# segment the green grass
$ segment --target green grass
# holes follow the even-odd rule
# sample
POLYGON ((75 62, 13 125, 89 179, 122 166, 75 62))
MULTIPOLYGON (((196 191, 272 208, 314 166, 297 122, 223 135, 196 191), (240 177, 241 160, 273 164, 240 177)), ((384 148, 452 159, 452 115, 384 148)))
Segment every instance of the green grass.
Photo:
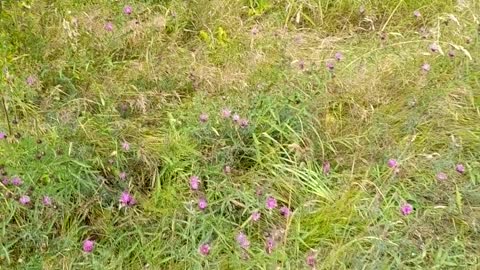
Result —
POLYGON ((312 253, 316 259, 315 269, 479 269, 480 240, 480 121, 480 4, 473 0, 398 0, 378 1, 330 0, 140 1, 4 1, 0 2, 1 130, 8 138, 0 140, 0 169, 8 179, 19 176, 23 185, 0 184, 0 269, 312 269, 305 261, 312 253), (225 107, 249 121, 245 129, 220 114, 225 107), (121 208, 119 202, 122 191, 131 192, 138 204, 121 208), (245 232, 251 245, 244 251, 235 240, 238 233, 245 232), (201 177, 200 191, 190 191, 189 178, 193 175, 201 177), (402 216, 400 206, 408 201, 415 208, 411 215, 402 216), (92 253, 81 251, 85 239, 96 240, 92 253), (278 208, 266 210, 266 196, 276 197, 278 208), (400 163, 398 174, 386 165, 390 157, 400 163), (207 242, 211 247, 208 257, 200 254, 198 247, 207 242), (276 239, 272 253, 266 252, 266 237, 276 239), (206 198, 209 206, 203 211, 198 210, 197 199, 206 198), (279 213, 281 205, 291 209, 288 219, 279 213), (28 206, 18 203, 23 194, 32 198, 28 206), (433 54, 428 47, 436 42, 443 50, 433 54), (53 206, 42 205, 44 195, 52 197, 53 206), (435 179, 439 171, 449 175, 445 182, 435 179), (327 161, 331 164, 330 174, 324 174, 322 165, 327 161), (129 4, 134 9, 131 15, 123 14, 122 9, 129 4), (258 223, 250 218, 255 210, 262 214, 258 223), (465 174, 455 172, 458 163, 465 164, 465 174), (203 112, 210 117, 205 124, 198 120, 203 112), (344 60, 336 62, 334 53, 343 52, 344 60), (103 28, 108 21, 114 23, 111 33, 103 28), (326 69, 326 62, 336 63, 333 72, 326 69), (423 63, 431 64, 430 72, 420 70, 423 63), (26 82, 29 75, 36 79, 31 86, 26 82), (125 182, 118 177, 121 172, 128 173, 125 182), (122 142, 129 142, 130 150, 122 149, 122 142), (419 10, 423 16, 415 18, 412 11, 419 10), (225 165, 233 168, 231 173, 224 173, 225 165), (454 49, 455 57, 447 56, 454 49))

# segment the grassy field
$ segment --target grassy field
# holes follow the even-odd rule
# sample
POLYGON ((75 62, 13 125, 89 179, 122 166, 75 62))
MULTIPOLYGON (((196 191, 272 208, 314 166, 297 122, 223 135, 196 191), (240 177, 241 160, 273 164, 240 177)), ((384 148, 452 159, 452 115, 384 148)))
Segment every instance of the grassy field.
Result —
POLYGON ((480 269, 480 2, 476 0, 152 0, 137 1, 48 0, 0 1, 0 174, 0 269, 429 269, 480 269))

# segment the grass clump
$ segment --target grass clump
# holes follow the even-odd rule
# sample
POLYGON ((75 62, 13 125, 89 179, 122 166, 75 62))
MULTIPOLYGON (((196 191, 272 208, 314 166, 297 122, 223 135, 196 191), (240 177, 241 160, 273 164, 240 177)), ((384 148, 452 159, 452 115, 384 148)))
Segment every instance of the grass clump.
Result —
POLYGON ((480 163, 476 154, 480 145, 479 123, 480 89, 478 18, 480 7, 476 1, 290 1, 253 0, 245 1, 170 1, 131 2, 83 1, 4 1, 0 3, 0 105, 1 109, 0 134, 0 269, 391 269, 444 268, 473 269, 478 268, 480 163))

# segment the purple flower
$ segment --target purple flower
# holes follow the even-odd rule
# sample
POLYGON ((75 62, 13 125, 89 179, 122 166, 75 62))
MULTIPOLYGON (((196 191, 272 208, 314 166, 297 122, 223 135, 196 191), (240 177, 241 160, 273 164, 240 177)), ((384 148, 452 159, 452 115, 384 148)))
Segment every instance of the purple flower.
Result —
POLYGON ((129 151, 130 150, 130 146, 128 142, 124 141, 122 144, 122 149, 125 151, 129 151))
POLYGON ((2 140, 6 138, 7 137, 6 133, 2 132, 0 132, 0 140, 2 140))
POLYGON ((203 256, 207 256, 208 255, 210 251, 210 247, 209 244, 205 243, 201 245, 200 244, 199 250, 200 254, 205 255, 203 256))
POLYGON ((452 58, 455 57, 456 54, 454 50, 449 50, 448 55, 448 56, 452 58))
POLYGON ((437 180, 442 181, 444 181, 448 179, 447 173, 446 175, 444 172, 440 172, 436 174, 436 176, 437 180))
POLYGON ((95 241, 87 239, 83 243, 83 251, 87 253, 91 253, 93 250, 95 245, 95 241))
POLYGON ((251 30, 251 34, 253 35, 257 35, 259 32, 259 30, 257 26, 254 26, 251 30))
POLYGON ((251 215, 251 219, 255 222, 257 222, 261 217, 261 213, 257 211, 253 212, 251 215))
POLYGON ((104 27, 105 30, 109 32, 113 31, 113 23, 111 22, 107 22, 104 27))
POLYGON ((119 202, 120 202, 121 206, 132 206, 136 204, 136 201, 131 194, 126 191, 124 192, 122 192, 119 202))
POLYGON ((208 114, 204 113, 202 113, 201 115, 200 113, 199 120, 199 121, 203 123, 207 122, 209 117, 208 118, 208 114))
POLYGON ((323 164, 323 173, 327 175, 328 174, 329 174, 331 167, 330 163, 328 162, 330 161, 324 161, 323 164))
POLYGON ((2 184, 7 185, 10 183, 9 179, 7 177, 3 177, 2 182, 2 184))
POLYGON ((245 128, 248 127, 249 123, 250 122, 246 119, 241 119, 239 124, 241 128, 245 128))
POLYGON ((267 196, 266 204, 266 208, 268 209, 272 209, 277 207, 277 202, 275 198, 271 196, 269 196, 268 198, 267 196))
POLYGON ((190 188, 193 190, 198 190, 200 182, 199 177, 194 175, 195 176, 191 176, 189 180, 190 184, 190 188))
POLYGON ((263 193, 263 188, 261 186, 257 186, 256 188, 256 192, 255 193, 257 196, 261 196, 263 193))
POLYGON ((402 214, 403 215, 405 216, 411 214, 413 211, 413 207, 412 205, 408 203, 404 203, 401 207, 400 209, 402 214))
POLYGON ((124 7, 123 11, 125 15, 129 15, 131 14, 133 10, 131 6, 128 5, 124 7))
POLYGON ((21 178, 17 177, 15 177, 11 179, 11 183, 15 186, 19 186, 23 184, 23 180, 22 182, 21 178))
POLYGON ((26 81, 27 85, 32 86, 36 83, 37 79, 36 80, 35 76, 31 75, 27 77, 26 81))
POLYGON ((124 179, 125 181, 127 177, 127 173, 125 172, 120 172, 119 175, 120 180, 124 181, 124 179))
POLYGON ((387 166, 391 168, 395 168, 398 167, 398 163, 396 159, 389 159, 387 163, 387 166))
POLYGON ((465 173, 465 168, 463 164, 457 164, 455 168, 458 173, 463 174, 465 173))
POLYGON ((333 71, 334 69, 334 63, 332 61, 328 61, 326 64, 326 66, 329 71, 333 71))
POLYGON ((305 68, 305 64, 304 60, 299 60, 298 64, 299 68, 299 69, 304 70, 305 68))
POLYGON ((205 198, 200 198, 198 201, 198 206, 200 210, 202 210, 206 209, 207 205, 208 206, 207 202, 205 198))
POLYGON ((311 267, 315 267, 316 261, 315 254, 312 253, 310 254, 306 257, 306 264, 311 267))
POLYGON ((236 240, 238 244, 239 244, 241 248, 246 249, 248 249, 250 245, 250 244, 249 240, 248 240, 246 235, 242 232, 241 232, 237 235, 236 240))
POLYGON ((229 118, 231 115, 231 110, 227 108, 224 108, 222 111, 221 116, 222 114, 222 118, 229 118))
POLYGON ((27 195, 23 195, 19 198, 19 202, 23 205, 26 205, 30 203, 31 200, 29 196, 27 195))
POLYGON ((425 72, 426 72, 430 71, 431 67, 428 63, 424 63, 421 67, 421 69, 425 72))
POLYGON ((50 206, 52 205, 52 201, 50 197, 48 196, 44 196, 42 199, 42 203, 46 206, 50 206))
POLYGON ((339 61, 343 60, 343 54, 340 52, 336 52, 335 54, 335 58, 338 62, 339 61))
POLYGON ((273 237, 272 236, 268 236, 270 237, 267 237, 266 242, 266 248, 265 246, 267 254, 271 254, 275 246, 275 241, 273 237))
POLYGON ((234 122, 238 122, 240 120, 240 116, 239 115, 235 113, 232 117, 232 119, 234 122))
POLYGON ((439 46, 435 43, 434 43, 429 46, 429 47, 432 52, 434 52, 434 53, 439 51, 439 46))
POLYGON ((290 209, 288 207, 284 206, 280 208, 280 214, 285 217, 288 217, 290 214, 290 209))
POLYGON ((223 169, 223 170, 225 174, 229 174, 233 171, 232 170, 231 166, 227 165, 225 165, 223 169))
POLYGON ((414 17, 418 18, 422 16, 421 15, 420 11, 416 10, 413 12, 414 17))

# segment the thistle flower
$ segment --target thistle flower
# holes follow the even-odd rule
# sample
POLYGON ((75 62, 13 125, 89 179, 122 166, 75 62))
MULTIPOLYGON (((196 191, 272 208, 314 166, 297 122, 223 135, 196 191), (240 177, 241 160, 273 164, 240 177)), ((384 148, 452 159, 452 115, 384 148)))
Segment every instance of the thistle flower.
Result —
POLYGON ((299 60, 298 65, 298 66, 300 70, 304 70, 305 68, 305 64, 304 60, 299 60))
POLYGON ((290 209, 288 207, 284 206, 280 208, 280 214, 285 217, 288 217, 290 214, 290 209))
POLYGON ((190 188, 193 190, 198 190, 200 182, 199 177, 194 175, 192 176, 191 176, 189 180, 190 184, 190 188))
POLYGON ((128 5, 124 7, 123 12, 125 15, 129 15, 133 12, 133 8, 130 6, 128 5))
POLYGON ((401 213, 405 216, 411 214, 413 211, 413 206, 411 204, 407 203, 403 204, 400 208, 401 213))
POLYGON ((199 121, 203 123, 207 122, 209 117, 208 118, 208 114, 204 113, 202 113, 201 115, 200 113, 199 120, 199 121))
POLYGON ((429 48, 431 51, 435 53, 439 51, 439 46, 435 43, 434 43, 430 45, 429 48))
POLYGON ((2 180, 2 184, 6 185, 5 186, 9 184, 10 182, 8 178, 7 177, 3 177, 2 180))
POLYGON ((266 201, 266 208, 270 210, 277 207, 277 202, 275 198, 271 196, 269 196, 266 201))
POLYGON ((248 240, 246 235, 242 232, 241 232, 237 235, 236 240, 238 244, 239 244, 241 248, 246 249, 248 249, 250 245, 250 244, 249 240, 248 240))
POLYGON ((428 63, 424 63, 421 68, 424 72, 429 72, 431 68, 431 67, 428 63))
POLYGON ((340 52, 336 52, 335 54, 335 58, 338 62, 339 61, 343 60, 343 54, 340 52))
POLYGON ((29 196, 27 195, 23 195, 19 198, 19 202, 23 205, 26 205, 30 203, 31 200, 29 196))
POLYGON ((121 195, 119 201, 121 206, 125 207, 126 206, 132 206, 136 204, 136 201, 132 195, 126 191, 123 191, 121 195))
POLYGON ((416 10, 413 12, 413 16, 416 18, 420 18, 421 16, 421 15, 420 11, 416 10))
POLYGON ((200 245, 199 249, 199 253, 205 256, 207 256, 208 255, 210 251, 210 247, 209 244, 205 243, 201 245, 200 245))
POLYGON ((398 167, 398 163, 396 159, 389 159, 387 163, 387 166, 391 168, 395 168, 398 167))
POLYGON ((27 85, 32 86, 36 83, 37 79, 36 80, 35 76, 31 75, 27 77, 26 81, 27 85))
POLYGON ((436 176, 437 180, 442 181, 448 180, 446 179, 448 178, 447 174, 444 173, 444 172, 440 172, 436 174, 436 176))
POLYGON ((248 127, 249 123, 250 122, 246 119, 241 119, 239 124, 241 128, 245 128, 248 127))
POLYGON ((87 239, 83 243, 83 251, 87 253, 91 253, 93 250, 95 245, 95 241, 87 239))
POLYGON ((233 171, 232 170, 231 166, 227 165, 225 165, 223 169, 223 170, 225 174, 229 174, 233 171))
POLYGON ((330 161, 324 161, 323 164, 323 173, 327 175, 328 174, 329 174, 331 167, 330 163, 328 162, 330 161))
POLYGON ((113 31, 113 24, 112 22, 108 22, 106 23, 105 24, 104 29, 109 32, 113 31))
POLYGON ((270 237, 267 237, 266 242, 266 248, 265 246, 267 254, 271 254, 275 246, 275 241, 273 237, 272 236, 268 236, 270 237))
POLYGON ((125 181, 127 177, 127 173, 125 172, 120 172, 119 175, 120 180, 125 181))
POLYGON ((52 205, 52 201, 50 197, 48 196, 44 196, 42 199, 42 201, 43 205, 47 206, 51 206, 52 205))
POLYGON ((124 141, 122 144, 122 149, 125 151, 129 151, 130 150, 130 146, 128 142, 124 141))
POLYGON ((239 115, 235 113, 232 117, 232 119, 234 122, 238 122, 240 120, 240 116, 239 115))
POLYGON ((334 70, 334 66, 335 66, 333 62, 332 61, 328 61, 326 64, 326 68, 330 71, 333 71, 334 70))
POLYGON ((207 209, 205 208, 209 205, 208 204, 205 198, 200 198, 198 201, 198 206, 200 210, 202 210, 207 209))
POLYGON ((261 217, 261 213, 257 211, 253 212, 251 215, 251 219, 255 222, 257 222, 261 217))
POLYGON ((0 140, 2 140, 6 138, 7 136, 8 135, 4 132, 0 132, 0 140))
POLYGON ((465 173, 465 166, 462 164, 457 164, 455 168, 458 173, 463 174, 465 173))
POLYGON ((223 119, 224 118, 229 118, 231 115, 231 110, 227 108, 224 108, 221 113, 223 119))
POLYGON ((306 264, 310 267, 314 268, 316 264, 316 259, 314 254, 313 253, 309 254, 306 258, 306 264))
POLYGON ((15 186, 19 186, 23 184, 23 180, 22 182, 21 178, 17 177, 13 177, 11 180, 11 183, 15 186))

